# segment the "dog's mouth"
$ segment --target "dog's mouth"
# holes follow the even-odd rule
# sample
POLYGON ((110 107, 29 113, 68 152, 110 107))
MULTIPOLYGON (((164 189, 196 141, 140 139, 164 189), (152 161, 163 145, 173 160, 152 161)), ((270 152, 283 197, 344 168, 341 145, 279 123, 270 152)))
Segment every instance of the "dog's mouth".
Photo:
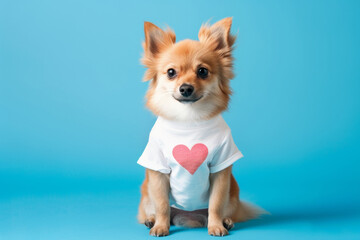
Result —
POLYGON ((201 99, 203 96, 203 95, 197 98, 175 98, 177 97, 173 96, 174 99, 182 103, 194 103, 201 99))

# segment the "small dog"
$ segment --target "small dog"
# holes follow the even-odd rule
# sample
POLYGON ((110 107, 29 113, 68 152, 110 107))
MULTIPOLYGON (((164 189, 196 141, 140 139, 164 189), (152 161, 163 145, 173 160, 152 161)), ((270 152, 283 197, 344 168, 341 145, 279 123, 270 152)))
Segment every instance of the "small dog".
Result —
POLYGON ((154 236, 164 236, 169 234, 170 224, 192 227, 208 227, 208 234, 216 236, 225 236, 235 223, 254 218, 263 213, 261 209, 239 200, 239 187, 232 173, 232 164, 242 156, 233 141, 230 130, 220 114, 227 109, 231 91, 228 81, 234 77, 232 52, 235 38, 230 32, 232 18, 226 18, 212 25, 203 25, 199 32, 199 41, 185 40, 176 43, 176 38, 174 33, 171 29, 163 30, 149 22, 145 22, 144 27, 145 33, 144 52, 142 63, 148 68, 144 76, 144 81, 151 80, 146 97, 147 101, 146 105, 158 118, 150 134, 149 141, 138 163, 146 168, 146 176, 141 189, 141 199, 138 216, 138 221, 150 228, 150 234, 154 236))

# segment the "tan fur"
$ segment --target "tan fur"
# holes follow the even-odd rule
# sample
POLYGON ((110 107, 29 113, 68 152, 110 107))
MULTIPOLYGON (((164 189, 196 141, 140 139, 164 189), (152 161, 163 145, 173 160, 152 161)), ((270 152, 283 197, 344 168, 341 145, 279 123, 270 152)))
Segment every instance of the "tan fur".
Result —
POLYGON ((169 197, 168 199, 170 189, 169 184, 169 176, 153 170, 146 169, 146 177, 141 188, 142 195, 141 200, 139 207, 138 220, 140 223, 144 223, 147 221, 153 222, 153 226, 150 231, 150 235, 157 236, 165 236, 169 234, 170 222, 170 214, 169 197))
MULTIPOLYGON (((235 38, 230 32, 232 18, 226 18, 212 25, 203 25, 199 32, 199 41, 185 40, 175 43, 175 33, 169 29, 164 31, 151 23, 145 22, 144 27, 145 31, 144 54, 141 62, 148 68, 144 76, 144 81, 151 80, 146 97, 147 101, 146 105, 154 114, 168 119, 189 121, 210 119, 227 109, 231 93, 228 81, 234 77, 232 52, 235 38), (194 85, 194 94, 203 98, 186 108, 174 100, 172 96, 183 83, 194 85), (179 116, 166 110, 166 104, 173 104, 171 110, 177 107, 188 110, 190 116, 179 116), (206 67, 209 71, 209 76, 205 79, 201 79, 197 76, 196 72, 199 67, 206 67), (169 68, 175 69, 178 75, 173 79, 168 79, 166 75, 169 68), (192 112, 191 107, 199 109, 192 112)), ((146 176, 141 189, 141 200, 139 208, 138 220, 151 228, 150 234, 156 236, 168 235, 170 223, 192 227, 201 227, 207 225, 209 234, 217 236, 223 236, 228 234, 228 230, 233 227, 233 223, 255 218, 261 211, 257 208, 239 201, 239 187, 232 173, 232 166, 210 175, 210 195, 208 211, 198 211, 188 212, 169 208, 169 176, 158 172, 147 169, 146 176)))
POLYGON ((212 83, 216 84, 217 88, 212 91, 208 94, 206 99, 202 100, 202 104, 213 107, 202 119, 208 119, 217 115, 227 109, 231 90, 229 86, 229 80, 233 78, 233 62, 232 51, 235 37, 230 34, 230 30, 232 19, 227 18, 218 22, 211 26, 203 25, 199 32, 199 41, 189 40, 185 40, 175 43, 176 38, 174 32, 169 29, 164 31, 151 23, 145 21, 144 30, 145 28, 144 54, 141 60, 147 69, 144 75, 144 81, 152 80, 146 95, 147 102, 147 106, 154 114, 162 116, 166 118, 171 118, 167 113, 161 110, 158 102, 154 102, 153 97, 160 77, 166 75, 167 69, 173 68, 178 72, 178 76, 172 81, 176 81, 173 91, 179 86, 184 83, 189 83, 194 84, 197 93, 200 95, 204 93, 205 87, 212 83), (209 69, 210 74, 209 78, 205 80, 197 78, 195 71, 199 66, 203 66, 209 69))

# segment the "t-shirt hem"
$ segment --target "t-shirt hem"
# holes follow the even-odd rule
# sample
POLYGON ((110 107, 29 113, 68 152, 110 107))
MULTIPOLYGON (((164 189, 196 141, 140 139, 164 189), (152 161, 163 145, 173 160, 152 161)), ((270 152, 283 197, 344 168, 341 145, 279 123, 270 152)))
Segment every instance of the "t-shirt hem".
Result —
POLYGON ((210 173, 215 173, 220 171, 228 167, 234 163, 234 162, 243 157, 242 153, 239 151, 238 151, 225 161, 222 163, 218 165, 211 167, 210 168, 210 173))
POLYGON ((171 207, 181 210, 188 211, 193 211, 197 210, 208 209, 208 204, 204 205, 194 206, 196 207, 191 207, 185 206, 185 207, 176 203, 170 204, 171 207))

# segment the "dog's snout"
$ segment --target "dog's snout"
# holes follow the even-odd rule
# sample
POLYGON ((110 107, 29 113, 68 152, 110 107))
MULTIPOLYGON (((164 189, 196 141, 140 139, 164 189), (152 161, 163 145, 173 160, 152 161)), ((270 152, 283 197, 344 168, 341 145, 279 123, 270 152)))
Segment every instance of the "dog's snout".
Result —
POLYGON ((179 89, 180 92, 183 97, 187 97, 191 96, 194 91, 194 87, 192 85, 186 84, 182 84, 179 89))

